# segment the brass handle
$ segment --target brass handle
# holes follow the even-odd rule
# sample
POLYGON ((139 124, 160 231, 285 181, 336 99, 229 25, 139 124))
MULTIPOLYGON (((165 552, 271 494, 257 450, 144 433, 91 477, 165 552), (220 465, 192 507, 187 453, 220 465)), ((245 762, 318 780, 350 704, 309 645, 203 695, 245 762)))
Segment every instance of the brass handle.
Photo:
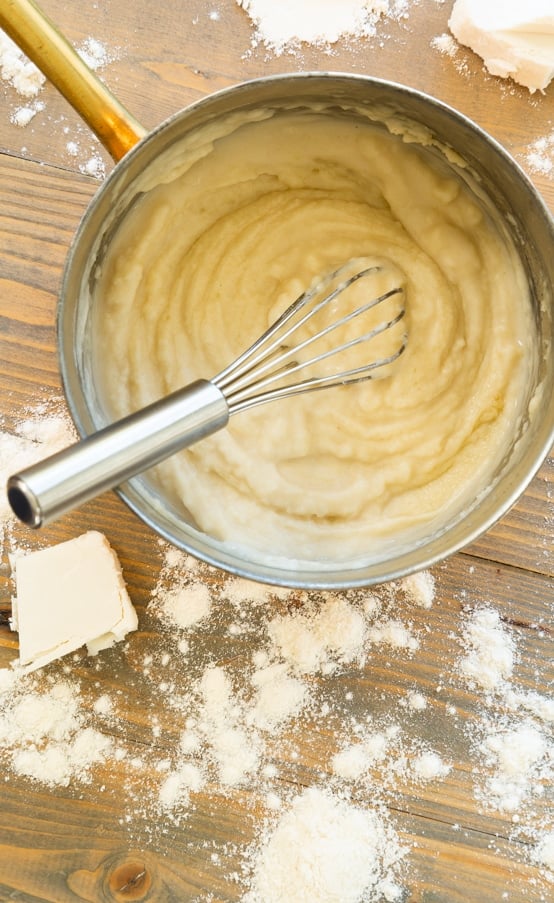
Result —
POLYGON ((120 103, 104 84, 95 76, 76 51, 32 0, 2 0, 0 7, 0 25, 9 36, 55 86, 94 132, 115 161, 120 160, 147 132, 120 103))

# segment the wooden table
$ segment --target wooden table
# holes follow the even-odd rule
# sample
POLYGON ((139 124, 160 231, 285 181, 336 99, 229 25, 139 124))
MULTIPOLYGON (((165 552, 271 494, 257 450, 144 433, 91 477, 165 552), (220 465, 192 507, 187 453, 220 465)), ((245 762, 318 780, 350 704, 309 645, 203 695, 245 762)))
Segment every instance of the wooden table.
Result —
MULTIPOLYGON (((91 782, 51 788, 12 773, 3 757, 5 780, 0 785, 0 900, 28 901, 227 901, 240 899, 245 889, 234 880, 245 846, 257 837, 267 810, 256 780, 222 793, 213 783, 196 794, 185 818, 180 821, 137 810, 144 773, 154 779, 160 757, 170 756, 183 725, 177 713, 165 708, 156 684, 144 677, 145 663, 172 641, 148 608, 163 556, 156 538, 112 494, 108 495, 49 527, 37 538, 14 526, 5 545, 0 576, 0 664, 6 667, 16 654, 18 640, 5 623, 13 593, 8 556, 10 544, 30 547, 62 541, 92 527, 104 531, 117 551, 141 624, 126 644, 92 659, 83 656, 50 666, 46 675, 55 680, 66 674, 80 682, 87 700, 106 693, 120 701, 112 735, 133 748, 144 765, 133 794, 110 762, 93 769, 91 782)), ((352 694, 356 718, 396 711, 409 688, 422 691, 429 703, 413 731, 436 745, 453 766, 444 780, 399 787, 386 800, 395 828, 408 847, 404 900, 443 903, 458 901, 532 903, 552 898, 553 887, 531 855, 534 827, 552 824, 552 793, 547 785, 525 816, 525 830, 514 833, 513 813, 487 809, 474 795, 479 776, 467 737, 483 715, 483 694, 450 680, 459 653, 460 617, 464 605, 490 604, 516 639, 520 656, 513 677, 520 688, 547 694, 552 685, 552 626, 554 558, 552 486, 554 463, 549 457, 517 506, 480 541, 434 569, 437 586, 434 608, 398 611, 422 639, 418 653, 409 657, 378 646, 363 667, 349 667, 325 679, 327 693, 352 694)), ((477 57, 460 48, 454 57, 437 52, 430 41, 445 32, 451 3, 427 0, 411 5, 406 20, 382 23, 374 40, 341 42, 329 54, 309 46, 300 53, 271 54, 261 45, 251 49, 252 24, 234 0, 191 0, 179 4, 113 0, 81 5, 59 0, 44 0, 44 8, 70 40, 78 46, 91 36, 108 48, 113 58, 100 74, 146 129, 205 94, 253 76, 300 69, 333 69, 382 76, 427 91, 469 115, 504 145, 526 168, 529 145, 554 128, 553 85, 543 97, 487 75, 477 57)), ((54 322, 61 273, 71 238, 99 182, 82 168, 98 154, 109 171, 110 161, 63 99, 48 84, 40 96, 46 107, 23 129, 9 121, 23 100, 5 84, 0 92, 0 401, 3 430, 10 430, 60 390, 54 322)), ((275 793, 326 781, 340 725, 307 718, 295 726, 296 758, 289 758, 286 743, 274 743, 275 793)), ((232 646, 216 624, 204 639, 215 661, 239 663, 248 647, 232 646)), ((530 172, 547 203, 554 209, 554 180, 530 172)), ((357 805, 372 805, 369 792, 355 792, 357 805)), ((187 684, 185 668, 172 675, 187 684)))

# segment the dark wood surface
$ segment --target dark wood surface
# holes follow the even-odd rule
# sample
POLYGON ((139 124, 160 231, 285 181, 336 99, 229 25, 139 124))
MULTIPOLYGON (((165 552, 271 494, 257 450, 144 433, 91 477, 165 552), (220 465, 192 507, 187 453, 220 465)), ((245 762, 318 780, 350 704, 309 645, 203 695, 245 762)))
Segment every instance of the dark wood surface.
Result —
MULTIPOLYGON (((444 751, 453 768, 444 781, 412 786, 401 783, 386 799, 397 830, 409 847, 405 900, 438 903, 465 901, 538 903, 552 898, 553 887, 529 855, 532 828, 552 823, 552 790, 547 785, 526 816, 531 834, 515 836, 511 813, 484 810, 475 797, 475 766, 466 736, 482 715, 483 698, 465 685, 447 682, 460 648, 455 641, 463 606, 481 601, 494 607, 518 641, 517 685, 546 694, 552 691, 552 616, 554 597, 553 492, 554 462, 550 456, 514 510, 470 548, 433 569, 438 589, 432 610, 410 608, 411 627, 426 640, 411 658, 378 647, 365 665, 325 679, 328 693, 352 693, 361 711, 383 715, 415 687, 430 701, 421 724, 422 737, 444 751), (456 718, 445 717, 447 703, 456 707, 456 718)), ((220 87, 264 74, 303 69, 329 69, 366 73, 395 80, 432 93, 474 119, 502 143, 526 168, 526 152, 534 140, 552 132, 554 116, 553 85, 543 97, 487 75, 477 57, 461 48, 452 59, 431 47, 432 38, 445 32, 451 3, 420 0, 402 22, 383 22, 374 40, 340 42, 329 55, 316 48, 274 56, 262 46, 251 49, 252 23, 233 0, 160 4, 114 0, 81 4, 44 0, 43 7, 76 46, 92 35, 116 56, 100 73, 119 99, 149 129, 188 103, 220 87)), ((37 901, 228 901, 240 899, 244 889, 231 877, 241 867, 240 850, 257 836, 266 813, 255 782, 223 793, 212 784, 196 795, 189 816, 179 824, 139 810, 140 784, 131 788, 120 767, 110 762, 95 769, 91 783, 53 789, 8 772, 0 785, 0 900, 37 901)), ((108 171, 112 163, 50 84, 42 91, 46 109, 23 130, 10 122, 10 114, 23 102, 4 84, 0 92, 0 403, 4 430, 9 430, 32 408, 60 392, 54 320, 62 269, 73 234, 99 183, 79 169, 91 153, 101 153, 108 171), (82 151, 74 158, 67 153, 67 141, 77 138, 82 151)), ((176 743, 182 726, 177 713, 160 705, 151 683, 141 680, 143 658, 167 641, 147 607, 163 560, 157 539, 111 494, 46 528, 39 543, 59 542, 92 527, 104 531, 117 552, 141 623, 124 650, 114 649, 95 660, 83 658, 70 667, 86 691, 109 692, 120 700, 113 736, 124 738, 146 762, 155 762, 176 743), (160 736, 152 736, 152 714, 160 716, 160 736)), ((308 718, 295 728, 296 759, 290 761, 283 736, 271 752, 285 784, 303 787, 322 777, 336 744, 337 724, 308 718)), ((236 656, 235 668, 247 654, 239 642, 231 648, 215 626, 204 639, 215 660, 236 656)), ((13 589, 6 547, 0 573, 0 614, 9 615, 13 589)), ((0 624, 0 665, 7 667, 17 651, 17 636, 0 624)), ((554 210, 554 179, 528 171, 547 203, 554 210)), ((12 540, 32 546, 36 540, 14 525, 12 540)), ((53 677, 64 674, 62 662, 48 669, 53 677)), ((372 802, 361 789, 355 802, 372 802)))

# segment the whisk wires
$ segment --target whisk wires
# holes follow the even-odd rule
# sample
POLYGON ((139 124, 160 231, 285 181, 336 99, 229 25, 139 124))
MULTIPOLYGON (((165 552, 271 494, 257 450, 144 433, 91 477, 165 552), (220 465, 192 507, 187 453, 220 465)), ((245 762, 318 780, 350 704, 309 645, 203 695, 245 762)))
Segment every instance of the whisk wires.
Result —
POLYGON ((348 366, 340 372, 320 373, 289 382, 293 375, 319 365, 373 339, 392 328, 405 317, 404 304, 393 315, 362 333, 304 359, 303 354, 336 330, 343 329, 351 322, 381 305, 394 296, 404 294, 403 286, 396 285, 362 303, 347 313, 339 315, 312 335, 300 339, 294 344, 289 343, 313 319, 332 306, 334 301, 360 279, 382 273, 384 268, 380 265, 367 266, 342 279, 344 273, 352 270, 352 261, 312 285, 293 302, 263 334, 231 364, 217 375, 212 381, 225 395, 231 414, 270 401, 320 389, 366 381, 374 378, 378 370, 394 362, 404 351, 408 339, 405 334, 391 352, 380 357, 366 360, 359 366, 348 366), (342 280, 321 299, 317 300, 337 279, 342 280))

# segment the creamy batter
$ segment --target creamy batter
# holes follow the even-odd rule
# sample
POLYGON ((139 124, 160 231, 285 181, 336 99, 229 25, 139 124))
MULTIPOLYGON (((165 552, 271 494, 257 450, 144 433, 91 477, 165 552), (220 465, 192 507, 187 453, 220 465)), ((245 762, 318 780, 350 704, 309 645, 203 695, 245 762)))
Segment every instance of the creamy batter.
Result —
POLYGON ((383 379, 272 403, 232 417, 228 428, 158 466, 156 476, 164 493, 188 511, 207 534, 233 544, 300 559, 359 559, 381 554, 388 543, 398 547, 458 516, 492 480, 528 405, 534 327, 526 282, 518 256, 477 197, 439 155, 361 118, 288 111, 229 126, 221 138, 196 142, 189 155, 173 149, 123 223, 101 269, 99 335, 107 404, 113 416, 121 416, 197 378, 211 378, 243 351, 316 276, 357 257, 390 261, 405 282, 407 349, 383 379))

